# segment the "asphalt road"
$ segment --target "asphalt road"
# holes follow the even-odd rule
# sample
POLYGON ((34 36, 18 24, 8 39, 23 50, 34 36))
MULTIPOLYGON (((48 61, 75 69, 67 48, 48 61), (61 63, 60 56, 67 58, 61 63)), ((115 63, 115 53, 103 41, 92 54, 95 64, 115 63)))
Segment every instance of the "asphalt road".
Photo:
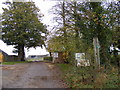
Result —
POLYGON ((61 73, 58 68, 55 67, 54 64, 42 62, 35 62, 33 63, 29 63, 19 64, 11 65, 3 66, 2 69, 2 88, 67 88, 67 86, 64 81, 63 81, 61 77, 61 73))

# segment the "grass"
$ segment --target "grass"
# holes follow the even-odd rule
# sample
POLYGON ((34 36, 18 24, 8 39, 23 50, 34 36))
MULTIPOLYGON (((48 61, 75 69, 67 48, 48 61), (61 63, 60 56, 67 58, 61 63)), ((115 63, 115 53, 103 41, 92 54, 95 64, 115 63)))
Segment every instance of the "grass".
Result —
POLYGON ((35 58, 33 59, 29 59, 26 61, 37 61, 35 60, 43 61, 43 58, 35 58))
POLYGON ((63 73, 63 77, 64 79, 68 84, 69 88, 116 88, 120 87, 118 85, 119 80, 118 79, 118 72, 117 68, 112 67, 112 70, 107 70, 102 68, 98 71, 95 74, 95 70, 94 72, 93 67, 77 67, 67 64, 57 64, 63 73), (94 75, 94 80, 93 78, 94 75))
POLYGON ((63 73, 64 71, 64 73, 69 71, 71 69, 72 65, 66 64, 57 64, 60 68, 62 71, 63 73))
POLYGON ((22 63, 28 63, 30 61, 16 61, 14 62, 2 62, 2 65, 12 65, 22 63))
POLYGON ((43 60, 43 58, 38 58, 40 59, 36 58, 34 59, 30 59, 26 61, 16 61, 6 62, 2 62, 2 65, 12 65, 22 63, 28 63, 33 61, 37 61, 35 60, 40 61, 46 62, 50 62, 52 61, 43 60))

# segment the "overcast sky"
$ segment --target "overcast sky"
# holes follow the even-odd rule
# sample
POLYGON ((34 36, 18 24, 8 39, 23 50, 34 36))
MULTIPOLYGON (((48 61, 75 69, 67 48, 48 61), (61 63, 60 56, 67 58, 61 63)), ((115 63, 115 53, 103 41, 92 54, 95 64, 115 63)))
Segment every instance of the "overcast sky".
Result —
MULTIPOLYGON (((38 6, 39 7, 42 14, 44 14, 44 16, 42 20, 43 23, 47 25, 51 25, 52 22, 53 24, 52 19, 53 15, 47 12, 49 12, 49 9, 51 9, 53 5, 54 6, 56 3, 56 1, 44 0, 31 0, 35 2, 36 6, 38 6)), ((48 53, 45 48, 41 49, 41 47, 37 47, 36 49, 32 48, 28 49, 30 50, 28 52, 26 48, 25 50, 26 56, 31 55, 41 55, 48 54, 48 53)), ((12 53, 13 48, 14 50, 13 46, 9 45, 11 46, 7 46, 1 39, 0 41, 0 49, 4 51, 10 55, 13 55, 15 53, 12 53)), ((7 0, 0 0, 0 13, 4 12, 2 11, 2 7, 4 7, 6 6, 1 3, 7 0)), ((11 1, 13 0, 8 0, 11 1)))

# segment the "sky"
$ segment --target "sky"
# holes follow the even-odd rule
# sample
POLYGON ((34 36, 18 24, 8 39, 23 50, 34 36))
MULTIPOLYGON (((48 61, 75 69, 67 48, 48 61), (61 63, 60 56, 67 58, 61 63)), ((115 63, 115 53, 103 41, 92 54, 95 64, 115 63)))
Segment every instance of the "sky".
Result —
MULTIPOLYGON (((49 9, 51 9, 53 5, 54 6, 56 3, 56 1, 44 0, 31 0, 35 2, 36 6, 38 6, 40 8, 40 12, 45 15, 44 16, 42 19, 42 22, 47 25, 49 25, 50 28, 52 24, 50 23, 53 23, 52 20, 53 15, 49 13, 49 9)), ((32 48, 28 49, 30 50, 25 49, 26 57, 29 55, 42 55, 49 54, 45 48, 42 49, 41 47, 36 47, 36 49, 32 48)), ((14 49, 12 45, 7 46, 1 39, 0 41, 0 49, 9 54, 10 55, 17 55, 13 53, 12 52, 14 49)), ((0 13, 4 12, 2 11, 2 7, 4 7, 6 6, 1 3, 7 0, 0 0, 0 13)), ((11 1, 13 0, 8 0, 11 1)), ((49 27, 48 29, 50 29, 49 27)))

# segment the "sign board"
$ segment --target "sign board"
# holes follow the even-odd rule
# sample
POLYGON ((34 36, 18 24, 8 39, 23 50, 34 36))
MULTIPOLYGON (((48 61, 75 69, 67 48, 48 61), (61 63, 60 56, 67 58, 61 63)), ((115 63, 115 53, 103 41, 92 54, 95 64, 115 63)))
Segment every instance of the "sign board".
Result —
POLYGON ((75 53, 75 56, 76 60, 85 59, 85 53, 75 53))
POLYGON ((120 55, 120 52, 118 52, 118 55, 120 55))
POLYGON ((85 59, 85 53, 75 53, 76 63, 77 66, 90 66, 90 64, 89 60, 85 59))
POLYGON ((58 53, 53 53, 53 57, 58 58, 58 53))

